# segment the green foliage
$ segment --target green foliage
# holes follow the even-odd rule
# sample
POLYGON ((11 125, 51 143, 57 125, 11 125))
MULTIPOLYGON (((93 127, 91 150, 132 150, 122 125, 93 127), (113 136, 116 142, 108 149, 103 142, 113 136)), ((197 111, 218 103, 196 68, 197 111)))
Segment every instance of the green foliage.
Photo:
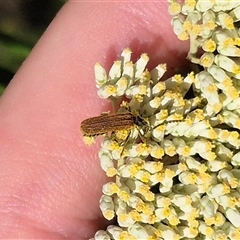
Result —
POLYGON ((0 22, 1 20, 0 29, 0 95, 2 94, 5 88, 14 75, 28 55, 33 47, 56 14, 66 1, 64 0, 41 0, 37 1, 17 1, 12 5, 7 3, 7 1, 0 3, 0 22))

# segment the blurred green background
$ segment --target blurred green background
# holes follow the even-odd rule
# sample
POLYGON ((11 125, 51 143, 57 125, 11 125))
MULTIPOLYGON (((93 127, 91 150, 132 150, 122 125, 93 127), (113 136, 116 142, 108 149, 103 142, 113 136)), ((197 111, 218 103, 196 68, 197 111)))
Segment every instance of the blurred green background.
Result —
POLYGON ((7 85, 30 52, 49 24, 66 1, 67 0, 24 0, 22 1, 18 0, 8 0, 4 1, 0 1, 0 96, 7 85))

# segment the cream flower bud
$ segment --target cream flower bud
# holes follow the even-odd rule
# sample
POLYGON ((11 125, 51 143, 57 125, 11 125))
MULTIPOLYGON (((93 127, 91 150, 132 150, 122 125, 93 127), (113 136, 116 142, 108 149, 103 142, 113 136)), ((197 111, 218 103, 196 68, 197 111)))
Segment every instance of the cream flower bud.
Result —
POLYGON ((238 210, 236 209, 232 209, 230 208, 226 210, 226 216, 231 223, 236 227, 239 228, 240 226, 240 214, 238 210))
POLYGON ((111 96, 117 96, 117 90, 116 86, 112 85, 105 85, 101 87, 98 91, 98 96, 101 98, 105 99, 111 96))
POLYGON ((193 155, 197 153, 201 154, 205 152, 208 152, 212 150, 214 146, 211 142, 205 139, 198 139, 200 140, 195 140, 188 143, 188 144, 191 149, 191 155, 193 155))
POLYGON ((208 39, 210 40, 205 41, 203 46, 202 47, 205 52, 214 52, 216 49, 216 44, 212 39, 208 39))
POLYGON ((149 103, 150 107, 153 108, 157 109, 161 104, 161 100, 163 100, 159 97, 156 97, 152 99, 149 103))
POLYGON ((232 20, 231 16, 224 12, 220 12, 217 17, 217 23, 224 28, 229 29, 233 29, 234 27, 233 22, 233 18, 232 20))
POLYGON ((235 99, 228 104, 227 103, 226 109, 232 111, 237 109, 240 103, 240 98, 237 98, 235 99))
POLYGON ((218 0, 213 6, 212 8, 215 12, 228 11, 232 9, 237 7, 239 4, 238 2, 234 1, 224 2, 220 0, 218 0))
POLYGON ((157 85, 156 83, 152 89, 152 93, 154 96, 159 95, 159 96, 163 94, 162 93, 165 91, 166 87, 166 84, 163 82, 158 82, 157 85))
POLYGON ((128 202, 130 198, 130 191, 127 187, 123 186, 122 186, 121 190, 116 194, 118 195, 120 200, 124 202, 128 202))
POLYGON ((162 147, 158 144, 154 142, 151 143, 150 154, 153 158, 160 159, 164 156, 164 151, 162 147))
POLYGON ((152 174, 156 173, 162 170, 163 168, 163 163, 158 161, 156 162, 148 161, 147 160, 144 164, 143 168, 152 174))
POLYGON ((116 79, 120 78, 121 74, 121 61, 115 61, 111 68, 109 72, 109 77, 112 79, 116 79))
POLYGON ((166 71, 166 64, 160 64, 158 65, 150 72, 152 77, 152 80, 154 84, 157 84, 166 71))
POLYGON ((183 24, 182 20, 177 17, 174 17, 172 20, 171 25, 172 23, 174 33, 175 33, 180 40, 186 40, 190 37, 189 36, 183 25, 183 24))
POLYGON ((131 57, 132 51, 129 49, 131 48, 126 48, 122 51, 121 56, 121 60, 123 63, 124 65, 127 61, 128 63, 131 59, 131 57))
POLYGON ((213 105, 220 102, 218 94, 216 85, 215 84, 214 80, 211 76, 210 74, 203 72, 200 73, 195 76, 198 78, 198 82, 195 84, 196 88, 200 89, 203 93, 202 95, 206 98, 209 104, 213 105))
POLYGON ((208 162, 208 166, 209 170, 213 171, 211 172, 216 172, 221 170, 222 169, 226 168, 228 165, 225 161, 218 159, 214 159, 216 160, 212 160, 208 162))
POLYGON ((214 2, 202 0, 198 0, 196 4, 196 9, 200 12, 205 12, 211 8, 214 4, 214 2))
POLYGON ((121 77, 117 82, 116 84, 117 88, 117 91, 119 96, 124 95, 125 92, 128 86, 128 81, 125 77, 121 77))
POLYGON ((111 240, 110 236, 107 234, 108 233, 102 230, 100 230, 96 232, 93 239, 89 239, 92 240, 111 240))
POLYGON ((155 227, 160 231, 161 237, 162 239, 166 240, 173 239, 171 240, 176 240, 180 239, 180 236, 175 232, 173 228, 170 227, 165 225, 166 224, 158 223, 154 224, 156 225, 155 227))
POLYGON ((240 55, 240 49, 238 47, 234 46, 224 47, 226 46, 219 46, 217 49, 220 54, 232 57, 239 57, 240 55))
POLYGON ((227 46, 232 46, 234 45, 234 41, 230 34, 229 30, 224 29, 223 31, 215 31, 213 34, 212 39, 218 44, 216 45, 222 46, 229 47, 227 46))
POLYGON ((184 172, 180 173, 179 177, 179 181, 184 184, 188 185, 191 184, 195 184, 197 179, 197 177, 195 173, 187 172, 184 172))
POLYGON ((206 235, 206 238, 212 239, 212 238, 214 234, 214 229, 206 224, 206 223, 201 221, 200 224, 199 228, 198 228, 200 233, 202 233, 205 237, 206 235))
POLYGON ((104 184, 102 189, 103 193, 110 196, 118 192, 119 192, 120 189, 119 188, 117 184, 113 182, 109 182, 109 183, 104 184))
POLYGON ((239 6, 235 8, 230 12, 229 11, 229 16, 231 16, 234 21, 238 21, 240 18, 240 6, 239 6))
POLYGON ((193 158, 191 157, 187 157, 186 159, 186 163, 189 169, 194 170, 195 170, 199 171, 201 167, 201 163, 193 158))
POLYGON ((115 215, 114 208, 114 204, 112 198, 108 196, 104 195, 103 195, 100 200, 100 208, 102 212, 104 217, 108 220, 109 220, 113 219, 115 215))
POLYGON ((183 236, 189 239, 195 238, 198 234, 199 233, 197 229, 189 227, 186 227, 182 226, 184 227, 179 227, 178 230, 181 236, 183 236))
POLYGON ((205 218, 214 217, 216 213, 218 206, 215 201, 211 199, 206 196, 204 196, 200 201, 200 210, 201 208, 200 212, 205 218))
MULTIPOLYGON (((229 131, 225 129, 223 129, 225 130, 216 128, 214 129, 217 134, 218 134, 218 138, 220 142, 227 142, 234 146, 238 148, 240 145, 239 139, 239 135, 237 131, 229 131)), ((237 159, 233 159, 232 158, 233 162, 236 162, 234 161, 238 159, 236 158, 237 159)))
POLYGON ((232 164, 235 166, 240 166, 240 152, 236 153, 232 158, 232 164))
POLYGON ((234 74, 239 74, 240 72, 240 67, 238 62, 236 62, 230 58, 226 56, 224 56, 220 54, 215 57, 215 63, 223 69, 229 72, 232 72, 234 74))
POLYGON ((124 64, 124 68, 122 73, 122 77, 123 76, 128 79, 129 79, 130 84, 132 80, 131 80, 134 75, 134 66, 132 62, 130 60, 129 62, 125 62, 124 64))
POLYGON ((149 186, 148 186, 137 180, 131 180, 129 179, 126 183, 126 184, 129 189, 135 193, 138 193, 142 195, 142 197, 143 197, 148 201, 153 201, 154 199, 154 195, 150 190, 149 186))
POLYGON ((226 195, 219 196, 216 200, 219 205, 225 210, 229 208, 233 208, 237 207, 238 203, 238 201, 236 197, 232 194, 233 195, 229 194, 224 194, 226 195))
POLYGON ((218 178, 227 184, 228 184, 232 187, 230 188, 236 188, 239 184, 239 180, 235 178, 233 174, 231 174, 233 173, 225 169, 224 169, 220 171, 218 175, 218 178))
POLYGON ((135 77, 138 78, 140 77, 145 68, 147 63, 148 63, 149 59, 149 58, 145 52, 144 54, 142 54, 140 58, 135 64, 136 71, 135 73, 135 77))
POLYGON ((150 237, 148 232, 146 228, 143 226, 137 223, 134 224, 128 228, 129 233, 137 239, 148 239, 150 237))
MULTIPOLYGON (((227 80, 231 81, 231 80, 227 75, 225 71, 220 68, 220 67, 216 65, 212 65, 208 70, 208 72, 212 75, 214 79, 221 83, 223 83, 227 80)), ((222 85, 217 85, 220 86, 222 85)))
POLYGON ((200 59, 200 63, 199 64, 206 68, 207 67, 209 67, 213 64, 214 60, 214 54, 209 52, 207 52, 203 54, 200 59))
POLYGON ((162 110, 161 110, 156 114, 150 117, 150 123, 153 127, 157 127, 161 124, 167 119, 168 115, 168 111, 164 109, 162 110))
POLYGON ((131 177, 135 177, 138 172, 143 168, 137 164, 130 163, 132 164, 126 164, 120 167, 119 168, 118 170, 122 177, 126 178, 131 177))
POLYGON ((148 146, 144 143, 140 143, 138 144, 132 147, 134 148, 130 149, 130 155, 132 152, 133 156, 148 156, 150 152, 149 146, 148 146))
MULTIPOLYGON (((174 208, 169 206, 170 207, 164 208, 158 208, 155 210, 155 214, 160 221, 166 219, 169 221, 177 216, 177 214, 174 208)), ((178 223, 177 221, 176 223, 178 223)), ((173 225, 172 223, 171 225, 173 225)))
POLYGON ((107 82, 107 74, 104 68, 98 63, 96 63, 94 67, 95 75, 95 79, 97 88, 99 88, 107 82))
POLYGON ((121 233, 125 232, 121 229, 122 228, 115 226, 111 225, 107 227, 107 231, 112 238, 115 239, 119 239, 121 235, 121 233))
POLYGON ((218 212, 217 212, 214 218, 216 219, 214 219, 215 221, 214 222, 215 226, 219 227, 223 226, 223 225, 226 221, 226 219, 224 215, 222 213, 218 212))
POLYGON ((132 226, 135 222, 135 220, 131 218, 131 215, 129 214, 125 214, 122 213, 118 214, 117 220, 119 225, 119 226, 124 227, 128 227, 132 226))
POLYGON ((171 2, 168 10, 171 15, 176 15, 180 13, 181 9, 181 5, 179 3, 175 2, 171 2))
POLYGON ((162 193, 170 191, 172 187, 173 183, 173 178, 175 175, 174 171, 170 170, 171 169, 166 169, 162 176, 162 178, 160 184, 160 192, 162 193))
POLYGON ((238 114, 236 113, 225 110, 222 114, 224 118, 224 122, 227 124, 228 124, 234 127, 235 128, 240 129, 240 120, 238 114))
POLYGON ((228 238, 231 238, 229 239, 234 240, 239 239, 240 235, 240 233, 239 228, 236 228, 231 225, 226 229, 224 229, 226 233, 229 229, 228 238))
POLYGON ((222 195, 226 194, 230 192, 230 188, 225 184, 216 184, 216 185, 211 187, 207 193, 209 196, 209 197, 213 198, 217 198, 221 196, 222 195))
POLYGON ((175 145, 172 141, 165 139, 161 142, 162 149, 163 148, 165 153, 170 156, 174 156, 176 153, 176 149, 175 145))
POLYGON ((114 201, 115 209, 114 208, 115 212, 116 217, 117 216, 121 214, 126 214, 129 210, 127 203, 123 201, 118 197, 114 197, 114 201))
MULTIPOLYGON (((216 20, 216 16, 214 12, 210 9, 207 11, 203 12, 203 19, 202 21, 204 25, 204 28, 210 31, 212 32, 210 33, 214 32, 215 28, 217 27, 216 20)), ((211 36, 213 36, 209 34, 206 38, 211 36)), ((200 0, 200 1, 204 2, 201 0, 200 0)))
POLYGON ((159 208, 166 208, 170 206, 171 204, 171 199, 167 197, 161 196, 163 195, 160 195, 156 196, 156 201, 155 199, 156 203, 156 206, 159 208))
POLYGON ((101 168, 106 172, 109 168, 113 168, 114 166, 114 165, 113 161, 111 157, 108 153, 104 152, 101 152, 101 154, 99 153, 101 168))
POLYGON ((149 175, 151 174, 145 171, 142 170, 138 171, 135 177, 137 177, 135 178, 143 182, 144 183, 148 183, 151 175, 149 175))
POLYGON ((191 212, 193 209, 192 205, 190 204, 192 204, 192 200, 190 196, 185 195, 181 194, 172 194, 171 196, 171 200, 173 204, 177 206, 184 212, 191 212))
POLYGON ((180 138, 174 138, 172 141, 176 149, 176 152, 181 155, 185 156, 189 156, 190 154, 190 150, 192 150, 188 147, 190 146, 187 146, 184 140, 180 138))
POLYGON ((234 177, 237 181, 240 181, 240 170, 238 169, 235 169, 231 170, 231 172, 234 177))

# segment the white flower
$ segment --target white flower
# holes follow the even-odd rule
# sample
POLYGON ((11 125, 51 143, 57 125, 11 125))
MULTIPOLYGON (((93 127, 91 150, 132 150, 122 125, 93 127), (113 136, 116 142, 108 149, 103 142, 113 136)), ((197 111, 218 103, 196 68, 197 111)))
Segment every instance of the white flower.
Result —
POLYGON ((214 61, 215 61, 216 64, 223 69, 229 72, 231 72, 236 75, 240 73, 240 69, 239 60, 237 61, 236 59, 235 61, 229 57, 228 57, 220 54, 216 56, 214 61))
POLYGON ((210 239, 212 239, 215 231, 214 230, 211 226, 209 226, 204 222, 201 221, 200 224, 199 228, 198 228, 200 233, 201 233, 205 236, 210 239))
POLYGON ((109 72, 109 77, 112 79, 116 79, 120 78, 121 74, 121 61, 115 61, 111 68, 109 72))
POLYGON ((114 208, 114 204, 112 198, 108 196, 105 195, 101 197, 100 202, 100 208, 105 218, 109 220, 113 219, 115 215, 114 208))
POLYGON ((122 228, 115 226, 111 225, 107 227, 107 231, 109 234, 109 235, 115 239, 119 239, 121 235, 121 233, 125 232, 121 229, 122 228))
POLYGON ((205 195, 202 199, 201 197, 200 204, 200 210, 201 208, 200 213, 205 217, 203 218, 207 218, 214 217, 216 213, 218 206, 216 202, 212 199, 206 196, 205 195))
POLYGON ((147 55, 148 54, 142 54, 140 58, 136 63, 135 65, 136 69, 135 76, 137 78, 139 78, 145 69, 147 62, 148 64, 149 58, 147 55))
POLYGON ((199 1, 194 2, 184 1, 185 6, 172 1, 171 10, 176 16, 180 12, 184 17, 173 19, 174 28, 182 39, 189 37, 191 46, 189 57, 191 61, 202 65, 205 69, 195 74, 190 72, 185 78, 180 75, 175 75, 163 82, 159 80, 166 71, 166 66, 162 63, 151 71, 145 69, 150 57, 143 53, 136 63, 131 62, 131 53, 129 49, 124 50, 119 61, 115 61, 108 74, 98 63, 95 67, 96 81, 100 97, 112 100, 115 111, 119 113, 129 111, 134 117, 135 126, 131 129, 106 134, 99 153, 100 163, 107 176, 116 178, 110 182, 103 186, 103 195, 100 201, 100 207, 104 217, 110 219, 116 217, 119 227, 109 226, 107 230, 97 232, 94 239, 114 240, 119 239, 127 240, 152 239, 171 239, 175 240, 184 239, 238 239, 240 235, 240 214, 238 209, 240 196, 239 192, 240 186, 240 157, 239 153, 240 143, 239 130, 240 102, 239 98, 240 86, 240 62, 237 56, 240 43, 235 27, 231 28, 230 21, 235 21, 239 14, 235 4, 231 3, 225 5, 218 2, 212 3, 199 1), (216 11, 222 6, 230 11, 226 14, 216 11), (229 28, 222 31, 218 26, 229 28))
POLYGON ((226 210, 226 216, 231 223, 236 227, 239 228, 240 226, 240 214, 238 210, 229 208, 229 209, 226 210))
POLYGON ((105 69, 98 63, 96 63, 94 68, 95 72, 96 85, 98 88, 105 84, 107 81, 107 75, 105 69))
POLYGON ((209 197, 214 198, 218 198, 222 195, 226 194, 230 192, 230 188, 225 184, 224 184, 218 183, 220 184, 216 184, 216 185, 211 187, 207 193, 209 197))
POLYGON ((122 76, 128 79, 130 84, 132 83, 132 79, 134 75, 134 66, 132 62, 130 60, 129 62, 125 62, 124 64, 124 68, 122 74, 122 76))
POLYGON ((146 228, 145 229, 145 225, 141 225, 137 223, 134 224, 128 228, 129 233, 137 239, 148 239, 150 236, 146 228))
POLYGON ((97 234, 95 234, 93 239, 91 239, 89 240, 94 240, 94 239, 97 240, 111 240, 110 236, 107 234, 108 233, 102 230, 100 230, 95 233, 97 234))
POLYGON ((239 183, 239 179, 235 178, 234 174, 232 173, 237 173, 238 177, 239 175, 240 174, 235 171, 239 171, 238 172, 240 171, 236 169, 234 172, 232 172, 226 169, 223 169, 219 171, 218 175, 218 179, 222 181, 231 186, 231 188, 235 188, 238 187, 239 183))
POLYGON ((156 228, 160 231, 160 235, 162 239, 167 240, 171 239, 174 240, 179 240, 180 238, 179 234, 176 233, 178 232, 175 232, 173 228, 169 227, 166 225, 161 223, 157 223, 156 226, 156 228))
POLYGON ((114 194, 119 192, 120 191, 119 187, 116 183, 112 182, 111 182, 104 184, 102 189, 103 193, 109 196, 113 195, 114 194))
POLYGON ((158 161, 154 162, 150 161, 146 161, 145 163, 144 161, 144 165, 143 168, 152 174, 155 173, 159 172, 161 171, 163 167, 163 163, 158 161))

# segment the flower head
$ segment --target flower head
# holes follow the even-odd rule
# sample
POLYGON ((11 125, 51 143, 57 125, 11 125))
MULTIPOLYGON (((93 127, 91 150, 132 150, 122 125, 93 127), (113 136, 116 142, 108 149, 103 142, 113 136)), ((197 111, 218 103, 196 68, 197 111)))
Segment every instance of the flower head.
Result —
MULTIPOLYGON (((103 186, 103 195, 100 202, 100 206, 105 218, 110 219, 116 216, 119 228, 111 226, 104 232, 100 231, 96 234, 95 239, 101 236, 112 239, 140 239, 144 236, 148 239, 170 239, 193 238, 204 235, 207 239, 225 236, 223 230, 223 225, 228 223, 233 237, 239 227, 239 213, 236 207, 239 203, 240 196, 237 191, 240 183, 240 174, 238 168, 240 163, 238 150, 240 146, 239 134, 235 129, 240 129, 238 101, 239 84, 234 82, 226 73, 220 65, 210 64, 208 71, 204 70, 196 74, 191 73, 185 77, 176 75, 163 82, 159 80, 166 70, 166 65, 159 65, 150 72, 145 69, 149 57, 144 53, 136 63, 131 62, 131 52, 128 48, 122 52, 121 60, 114 62, 109 74, 97 63, 96 69, 96 79, 100 97, 107 98, 120 106, 118 112, 130 111, 136 118, 135 127, 129 131, 120 131, 106 136, 99 154, 101 166, 109 177, 116 176, 116 182, 109 182, 103 186), (108 89, 114 89, 110 95, 105 93, 108 89), (100 81, 100 76, 105 77, 100 81), (123 95, 126 99, 122 100, 123 95)), ((214 43, 206 40, 204 48, 213 53, 215 47, 214 43)), ((188 5, 184 10, 190 12, 196 7, 200 8, 200 4, 192 5, 188 5)))

